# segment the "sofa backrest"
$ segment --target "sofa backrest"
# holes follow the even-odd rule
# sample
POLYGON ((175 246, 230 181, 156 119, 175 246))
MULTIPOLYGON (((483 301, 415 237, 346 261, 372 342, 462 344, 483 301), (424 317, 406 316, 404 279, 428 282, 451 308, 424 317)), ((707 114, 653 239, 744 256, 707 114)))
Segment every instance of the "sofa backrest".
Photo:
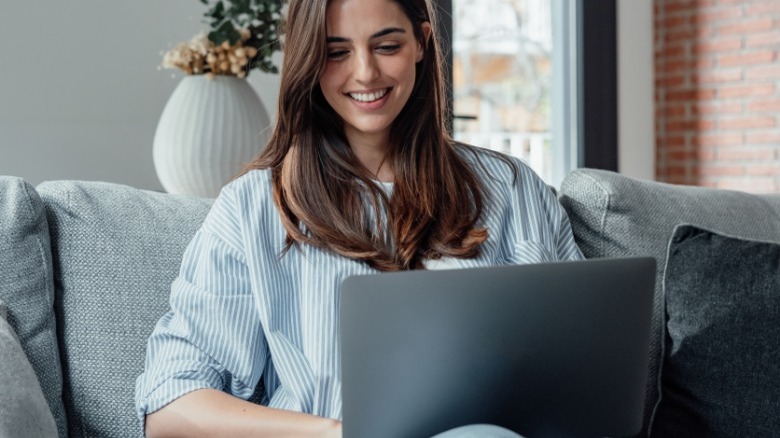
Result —
MULTIPOLYGON (((34 188, 20 178, 0 175, 0 299, 7 307, 7 320, 19 339, 21 345, 37 377, 47 403, 56 421, 60 436, 65 436, 67 428, 65 412, 61 397, 62 391, 62 376, 59 359, 54 312, 54 287, 49 236, 43 203, 34 188)), ((20 386, 35 382, 19 382, 20 386)))
POLYGON ((177 274, 184 249, 205 217, 211 204, 210 200, 145 191, 110 183, 59 181, 43 183, 36 188, 44 203, 50 232, 54 278, 54 306, 63 370, 63 398, 67 415, 69 436, 131 437, 143 435, 134 407, 135 378, 142 372, 147 340, 157 321, 168 309, 170 285, 177 274))
POLYGON ((569 216, 576 241, 586 257, 653 256, 657 261, 657 270, 645 413, 642 436, 647 436, 649 420, 659 400, 659 370, 663 360, 664 328, 664 300, 663 277, 669 242, 677 225, 689 224, 747 239, 780 242, 780 195, 755 195, 741 192, 667 184, 630 178, 613 172, 581 168, 569 174, 562 183, 559 198, 569 216))

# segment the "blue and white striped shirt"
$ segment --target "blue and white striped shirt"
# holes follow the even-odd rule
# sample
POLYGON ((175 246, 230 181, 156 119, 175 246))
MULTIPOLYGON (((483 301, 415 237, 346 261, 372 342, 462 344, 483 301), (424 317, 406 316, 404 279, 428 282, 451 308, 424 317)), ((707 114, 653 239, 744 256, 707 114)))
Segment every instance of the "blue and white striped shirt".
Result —
MULTIPOLYGON (((286 255, 280 258, 286 234, 273 200, 270 170, 254 170, 225 186, 185 252, 179 275, 172 285, 169 312, 161 318, 149 340, 144 373, 136 381, 136 410, 141 418, 193 390, 205 388, 219 389, 245 399, 251 396, 261 377, 265 388, 262 403, 270 407, 303 412, 336 419, 341 419, 341 377, 339 357, 339 285, 345 277, 376 272, 364 264, 309 246, 292 247, 286 255)), ((575 243, 566 214, 549 188, 533 171, 520 161, 517 181, 513 185, 511 169, 507 164, 483 152, 478 152, 484 166, 472 165, 493 197, 483 213, 482 223, 490 231, 479 258, 428 262, 428 268, 460 268, 581 259, 582 255, 575 243)), ((473 163, 474 157, 464 154, 473 163)))

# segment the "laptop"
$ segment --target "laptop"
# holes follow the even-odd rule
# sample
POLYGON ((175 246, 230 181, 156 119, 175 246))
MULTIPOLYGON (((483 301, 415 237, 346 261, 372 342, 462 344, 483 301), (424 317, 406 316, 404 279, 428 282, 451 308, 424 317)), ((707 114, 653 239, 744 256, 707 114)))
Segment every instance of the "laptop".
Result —
POLYGON ((579 437, 624 436, 638 432, 642 425, 656 263, 652 257, 635 257, 441 271, 411 271, 349 277, 342 282, 341 305, 342 415, 344 438, 426 438, 462 425, 486 423, 501 426, 527 437, 579 437))

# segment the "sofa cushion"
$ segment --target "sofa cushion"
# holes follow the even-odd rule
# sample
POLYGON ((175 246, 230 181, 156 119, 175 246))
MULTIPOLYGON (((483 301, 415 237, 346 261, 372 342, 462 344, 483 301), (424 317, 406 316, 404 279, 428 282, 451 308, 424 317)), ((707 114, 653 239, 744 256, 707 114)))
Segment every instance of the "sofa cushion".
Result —
POLYGON ((646 409, 642 435, 646 435, 649 418, 659 399, 658 369, 661 364, 664 328, 663 269, 665 265, 667 245, 676 226, 682 223, 692 224, 716 231, 749 239, 772 241, 780 241, 780 195, 754 195, 740 192, 696 187, 680 186, 631 178, 613 172, 590 169, 578 169, 569 174, 562 183, 559 199, 568 213, 576 240, 586 257, 654 256, 657 260, 656 292, 652 325, 653 335, 650 350, 646 409))
POLYGON ((207 214, 212 200, 144 191, 121 185, 93 182, 44 182, 37 188, 44 202, 50 227, 56 295, 55 308, 63 362, 64 393, 70 436, 130 437, 143 435, 134 410, 135 379, 143 370, 146 342, 158 319, 167 311, 170 286, 178 271, 184 249, 207 214))
POLYGON ((42 388, 46 400, 55 418, 61 436, 65 436, 67 430, 65 412, 62 402, 62 376, 59 359, 53 303, 54 299, 50 243, 43 203, 33 187, 20 178, 5 176, 0 176, 0 298, 5 303, 8 311, 8 322, 16 334, 42 388))
POLYGON ((661 399, 651 425, 652 436, 773 436, 780 430, 780 314, 780 244, 734 238, 683 224, 677 228, 670 242, 664 279, 666 296, 667 330, 662 376, 661 399))
POLYGON ((6 321, 7 311, 4 301, 0 300, 0 356, 0 388, 4 388, 0 393, 0 437, 10 437, 49 438, 58 436, 58 430, 53 416, 49 408, 34 371, 22 348, 14 331, 6 321))

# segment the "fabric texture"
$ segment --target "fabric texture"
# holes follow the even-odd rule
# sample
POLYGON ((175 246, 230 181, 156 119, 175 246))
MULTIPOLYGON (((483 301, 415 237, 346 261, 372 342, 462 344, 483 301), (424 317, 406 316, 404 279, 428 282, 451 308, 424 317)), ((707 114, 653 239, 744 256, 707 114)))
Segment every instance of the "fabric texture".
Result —
POLYGON ((50 228, 56 291, 55 307, 64 373, 63 396, 67 410, 70 436, 128 437, 142 436, 142 430, 134 414, 133 391, 135 379, 142 371, 145 345, 155 323, 167 309, 171 283, 175 277, 184 249, 212 205, 210 200, 144 191, 121 185, 92 182, 59 181, 42 183, 37 189, 43 199, 50 228))
POLYGON ((642 436, 647 436, 649 419, 659 400, 659 370, 663 353, 664 313, 663 271, 668 243, 676 226, 682 223, 690 224, 749 239, 771 241, 780 241, 780 195, 755 195, 732 191, 674 185, 640 180, 603 170, 579 169, 569 174, 562 183, 559 199, 568 213, 576 240, 586 257, 653 256, 658 261, 648 376, 647 398, 642 436))
POLYGON ((665 355, 662 371, 661 401, 651 426, 652 436, 662 437, 679 436, 775 436, 780 430, 780 296, 780 244, 734 238, 683 224, 677 228, 670 242, 664 280, 666 293, 667 330, 665 355))
POLYGON ((18 337, 22 348, 32 367, 43 391, 47 403, 56 421, 60 436, 65 437, 67 432, 65 411, 62 401, 62 375, 59 358, 53 303, 54 291, 49 234, 43 204, 35 189, 19 177, 0 176, 0 298, 7 307, 7 321, 18 337))
MULTIPOLYGON (((160 320, 149 342, 145 372, 138 378, 136 393, 138 414, 140 419, 186 393, 203 387, 223 390, 239 397, 247 398, 261 378, 265 392, 262 402, 271 407, 308 413, 331 418, 341 418, 341 372, 339 359, 339 285, 348 276, 377 272, 365 264, 305 245, 293 248, 280 258, 286 234, 273 200, 270 171, 255 170, 243 176, 224 188, 204 223, 185 253, 179 276, 172 286, 171 311, 160 320)), ((481 218, 490 231, 479 258, 450 260, 460 268, 578 259, 582 257, 574 242, 565 212, 542 180, 520 161, 516 184, 508 164, 480 152, 484 166, 474 165, 495 200, 481 218)))
POLYGON ((23 350, 15 333, 6 320, 7 314, 5 303, 0 300, 0 389, 0 437, 50 438, 58 436, 57 426, 49 408, 36 376, 23 350))

